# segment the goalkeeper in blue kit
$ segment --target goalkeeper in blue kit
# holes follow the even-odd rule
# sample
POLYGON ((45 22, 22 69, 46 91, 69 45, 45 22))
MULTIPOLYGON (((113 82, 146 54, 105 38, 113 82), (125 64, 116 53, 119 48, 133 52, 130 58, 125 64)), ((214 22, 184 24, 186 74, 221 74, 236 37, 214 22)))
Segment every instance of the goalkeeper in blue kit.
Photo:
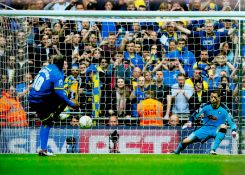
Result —
POLYGON ((64 72, 63 74, 64 57, 61 55, 56 55, 53 59, 53 63, 41 69, 35 79, 31 90, 28 99, 31 109, 35 110, 38 117, 42 120, 42 124, 40 129, 40 133, 41 149, 39 152, 39 156, 50 156, 54 154, 47 152, 47 147, 48 139, 50 128, 53 124, 54 121, 58 121, 60 113, 62 112, 67 105, 73 108, 75 108, 79 105, 69 100, 64 89, 64 72))
POLYGON ((227 123, 230 125, 232 132, 233 139, 238 137, 238 135, 236 131, 237 127, 233 120, 228 108, 222 103, 221 103, 220 99, 221 99, 219 91, 212 91, 210 94, 210 102, 204 105, 199 109, 194 112, 191 116, 189 120, 182 128, 191 127, 193 122, 199 118, 201 115, 202 117, 202 125, 200 128, 193 132, 186 138, 181 142, 179 144, 177 148, 173 153, 178 154, 185 149, 188 145, 192 143, 199 142, 203 143, 209 139, 214 137, 214 142, 211 148, 210 154, 216 155, 216 150, 224 138, 227 131, 227 123))

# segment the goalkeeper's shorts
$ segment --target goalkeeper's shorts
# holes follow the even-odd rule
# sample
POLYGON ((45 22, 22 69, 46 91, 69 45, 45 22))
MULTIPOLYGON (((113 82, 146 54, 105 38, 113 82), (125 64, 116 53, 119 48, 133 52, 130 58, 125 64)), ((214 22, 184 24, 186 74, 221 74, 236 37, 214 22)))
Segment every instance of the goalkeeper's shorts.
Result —
POLYGON ((209 139, 211 138, 215 138, 217 133, 217 127, 211 126, 202 126, 202 127, 193 132, 196 137, 202 142, 204 142, 209 139))

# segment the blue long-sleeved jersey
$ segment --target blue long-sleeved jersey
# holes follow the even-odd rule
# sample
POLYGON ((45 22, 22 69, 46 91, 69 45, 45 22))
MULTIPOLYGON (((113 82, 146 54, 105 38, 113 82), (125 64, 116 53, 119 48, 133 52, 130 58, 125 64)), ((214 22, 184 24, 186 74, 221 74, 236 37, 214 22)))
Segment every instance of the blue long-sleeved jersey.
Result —
POLYGON ((29 99, 28 97, 29 102, 36 104, 50 103, 53 99, 54 101, 53 97, 57 96, 68 105, 72 107, 74 107, 74 103, 69 100, 64 90, 64 77, 63 72, 61 72, 55 64, 51 64, 47 66, 40 70, 34 81, 33 86, 29 94, 29 99))
POLYGON ((222 124, 228 123, 231 127, 232 131, 236 131, 237 127, 233 120, 233 118, 229 111, 228 107, 222 103, 220 105, 218 108, 213 108, 212 104, 209 102, 204 105, 197 110, 191 115, 189 120, 192 122, 195 120, 196 120, 203 114, 202 122, 204 126, 213 126, 218 127, 222 124))

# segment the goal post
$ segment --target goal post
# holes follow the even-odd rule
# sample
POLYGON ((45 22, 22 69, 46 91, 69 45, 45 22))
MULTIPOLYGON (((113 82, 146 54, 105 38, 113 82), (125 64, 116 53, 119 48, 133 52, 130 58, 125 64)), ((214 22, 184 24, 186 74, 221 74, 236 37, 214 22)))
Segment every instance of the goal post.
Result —
POLYGON ((138 17, 153 18, 159 17, 168 18, 172 18, 187 17, 193 19, 199 17, 203 18, 210 17, 224 18, 241 19, 241 21, 245 14, 245 12, 241 11, 212 11, 212 13, 209 12, 211 11, 202 11, 201 13, 197 11, 174 11, 174 13, 169 11, 146 11, 148 12, 142 11, 100 11, 96 10, 82 11, 63 11, 41 10, 5 10, 0 12, 1 17, 2 16, 27 16, 25 17, 32 16, 54 16, 59 17, 63 16, 70 17, 92 17, 96 18, 105 17, 113 17, 140 18, 138 17))
MULTIPOLYGON (((49 145, 50 150, 57 153, 64 153, 68 152, 101 154, 119 151, 121 153, 131 154, 140 153, 166 153, 175 149, 180 141, 190 134, 195 129, 201 126, 197 123, 197 127, 190 129, 181 129, 182 125, 187 122, 190 115, 202 102, 208 101, 208 97, 194 96, 198 83, 189 84, 185 93, 190 95, 188 100, 176 102, 184 98, 172 100, 169 114, 167 96, 175 96, 178 89, 177 78, 180 73, 184 73, 187 80, 192 81, 195 73, 199 74, 202 80, 201 86, 202 92, 216 88, 222 90, 223 94, 222 99, 230 109, 238 128, 240 136, 239 140, 232 139, 230 127, 217 152, 224 154, 244 154, 244 135, 245 131, 244 102, 245 39, 244 22, 245 12, 238 11, 224 12, 169 12, 149 11, 145 12, 135 11, 67 11, 35 10, 31 11, 21 10, 1 10, 0 15, 0 64, 1 92, 10 93, 15 106, 6 99, 6 94, 1 95, 0 122, 0 153, 36 153, 40 146, 39 137, 40 120, 30 108, 28 102, 28 93, 39 70, 51 62, 53 56, 57 54, 63 54, 66 60, 64 70, 67 88, 69 89, 69 98, 79 98, 80 110, 66 108, 61 117, 61 121, 55 122, 50 134, 49 145), (93 121, 93 127, 89 129, 80 129, 78 125, 79 117, 89 115, 93 121), (90 79, 88 69, 92 69, 94 64, 99 81, 95 81, 96 77, 90 79), (117 116, 118 122, 114 124, 110 122, 109 116, 117 116), (98 92, 93 89, 96 82, 100 87, 98 92), (210 23, 212 30, 209 34, 206 28, 210 23), (155 85, 161 81, 167 88, 155 85), (177 118, 168 119, 173 114, 177 114, 177 118), (162 72, 162 81, 158 76, 158 72, 162 72), (115 132, 120 135, 113 141, 115 132), (206 31, 208 35, 202 35, 200 31, 206 31), (139 83, 142 76, 144 80, 143 85, 139 83), (144 107, 153 108, 148 112, 144 107), (78 86, 78 91, 73 87, 78 86), (148 102, 149 97, 152 101, 148 102)), ((184 153, 206 154, 210 151, 212 140, 201 144, 194 144, 188 147, 184 153)))

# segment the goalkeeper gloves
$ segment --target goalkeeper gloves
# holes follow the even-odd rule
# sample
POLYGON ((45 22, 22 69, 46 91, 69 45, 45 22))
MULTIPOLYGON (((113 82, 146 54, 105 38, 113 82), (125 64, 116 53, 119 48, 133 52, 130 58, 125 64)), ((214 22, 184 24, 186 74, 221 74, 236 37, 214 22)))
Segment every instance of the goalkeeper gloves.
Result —
POLYGON ((239 135, 236 131, 232 131, 232 137, 236 140, 240 139, 239 138, 239 135))
POLYGON ((183 125, 182 128, 183 129, 187 128, 188 126, 188 128, 192 127, 192 123, 193 122, 189 121, 183 125))

